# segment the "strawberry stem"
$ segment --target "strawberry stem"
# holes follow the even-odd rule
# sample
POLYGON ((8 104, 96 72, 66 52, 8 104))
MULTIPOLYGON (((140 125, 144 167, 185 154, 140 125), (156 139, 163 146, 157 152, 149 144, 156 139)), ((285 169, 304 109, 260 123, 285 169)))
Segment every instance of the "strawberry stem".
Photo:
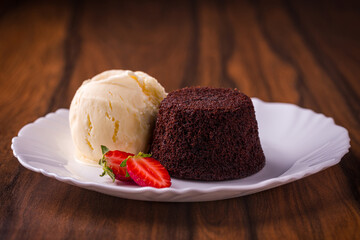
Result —
POLYGON ((100 176, 102 177, 107 174, 107 176, 108 174, 114 183, 115 180, 115 176, 112 169, 111 168, 107 166, 107 163, 105 159, 105 154, 110 150, 105 146, 101 145, 101 149, 103 154, 102 158, 99 161, 99 165, 102 166, 103 170, 103 172, 100 176))

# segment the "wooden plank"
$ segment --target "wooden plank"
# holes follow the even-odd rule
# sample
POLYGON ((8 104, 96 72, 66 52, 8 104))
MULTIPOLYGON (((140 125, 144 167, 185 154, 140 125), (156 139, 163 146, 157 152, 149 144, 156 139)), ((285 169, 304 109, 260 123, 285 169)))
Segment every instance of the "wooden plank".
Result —
POLYGON ((360 50, 359 3, 352 1, 313 2, 293 1, 171 1, 142 2, 138 1, 118 2, 105 0, 100 2, 87 1, 23 2, 3 2, 0 6, 0 227, 0 239, 81 239, 86 238, 167 239, 360 239, 360 161, 359 56, 360 50), (166 203, 137 201, 117 198, 71 186, 30 171, 21 166, 13 155, 10 146, 11 139, 23 125, 61 107, 68 107, 75 92, 83 81, 107 69, 127 69, 144 71, 157 78, 167 91, 189 86, 236 87, 250 96, 265 100, 293 103, 333 117, 335 122, 349 129, 352 147, 340 164, 312 176, 277 188, 243 197, 209 202, 187 203, 166 203))

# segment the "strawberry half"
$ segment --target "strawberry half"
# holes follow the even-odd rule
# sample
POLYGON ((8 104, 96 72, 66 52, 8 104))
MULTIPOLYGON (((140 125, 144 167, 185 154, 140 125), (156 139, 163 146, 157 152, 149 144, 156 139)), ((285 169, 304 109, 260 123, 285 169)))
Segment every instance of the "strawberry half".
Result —
POLYGON ((106 147, 102 145, 101 146, 101 147, 103 155, 102 159, 99 160, 99 165, 101 165, 102 166, 104 171, 100 176, 105 176, 103 175, 108 174, 112 179, 114 183, 115 179, 123 181, 132 181, 131 177, 127 174, 126 169, 126 167, 122 167, 120 166, 122 162, 130 156, 133 156, 133 154, 121 151, 115 150, 116 151, 111 151, 106 147))
POLYGON ((138 185, 143 186, 148 186, 158 188, 165 188, 171 186, 171 180, 170 176, 168 172, 160 162, 150 157, 150 154, 145 154, 140 152, 138 155, 129 157, 124 161, 122 162, 121 166, 126 166, 127 171, 130 176, 138 185))

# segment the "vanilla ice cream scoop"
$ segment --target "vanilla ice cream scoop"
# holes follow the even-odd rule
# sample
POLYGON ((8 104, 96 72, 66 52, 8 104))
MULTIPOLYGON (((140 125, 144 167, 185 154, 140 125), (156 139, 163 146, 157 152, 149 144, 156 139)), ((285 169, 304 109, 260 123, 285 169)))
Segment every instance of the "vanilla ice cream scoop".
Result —
POLYGON ((162 100, 166 95, 164 88, 158 83, 156 79, 142 72, 136 72, 120 70, 110 70, 97 75, 91 79, 83 82, 82 86, 78 89, 71 103, 69 116, 71 133, 76 150, 76 156, 79 160, 91 163, 97 163, 102 156, 100 145, 104 145, 113 150, 119 150, 136 154, 141 151, 147 152, 159 105, 162 100))

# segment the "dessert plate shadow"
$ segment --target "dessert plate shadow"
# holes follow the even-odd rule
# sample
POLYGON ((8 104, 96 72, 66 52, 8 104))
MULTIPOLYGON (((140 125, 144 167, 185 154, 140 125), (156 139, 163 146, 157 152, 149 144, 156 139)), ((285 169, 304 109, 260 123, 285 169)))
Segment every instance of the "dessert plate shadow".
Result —
POLYGON ((123 198, 151 201, 180 202, 207 201, 225 199, 243 196, 279 186, 305 177, 337 164, 350 148, 350 138, 346 129, 335 124, 333 119, 306 109, 301 108, 293 104, 279 103, 269 103, 253 98, 259 129, 260 138, 266 157, 266 166, 256 174, 246 178, 236 180, 208 182, 183 180, 172 178, 172 184, 171 188, 159 189, 131 185, 118 181, 114 183, 107 177, 99 177, 102 171, 100 166, 86 165, 75 160, 73 145, 70 133, 67 109, 60 109, 24 126, 12 140, 13 153, 22 165, 28 169, 69 184, 110 195, 123 198))

